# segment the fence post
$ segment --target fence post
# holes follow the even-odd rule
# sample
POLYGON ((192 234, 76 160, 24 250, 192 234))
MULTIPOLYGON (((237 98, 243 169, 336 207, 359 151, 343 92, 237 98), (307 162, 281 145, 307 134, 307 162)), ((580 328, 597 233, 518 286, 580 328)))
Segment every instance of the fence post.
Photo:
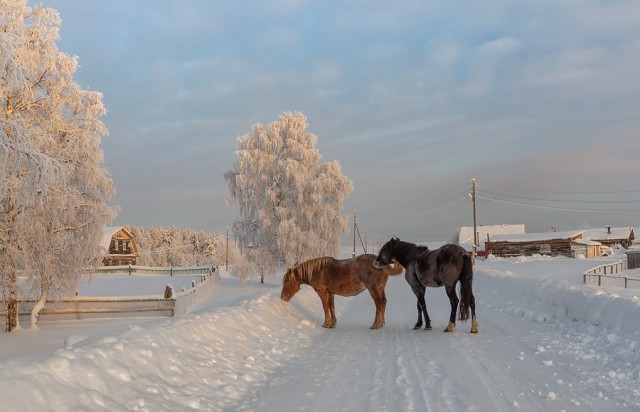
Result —
POLYGON ((132 271, 131 264, 129 264, 128 267, 128 273, 130 277, 132 275, 132 271))
POLYGON ((173 269, 174 268, 170 267, 170 276, 173 276, 173 269))

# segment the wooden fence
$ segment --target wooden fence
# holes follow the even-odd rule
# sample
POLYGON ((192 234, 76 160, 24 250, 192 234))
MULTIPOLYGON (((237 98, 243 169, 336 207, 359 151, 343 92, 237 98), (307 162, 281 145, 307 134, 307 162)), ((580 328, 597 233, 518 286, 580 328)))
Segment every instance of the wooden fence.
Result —
POLYGON ((583 283, 606 287, 640 288, 640 278, 636 277, 623 276, 622 274, 626 268, 626 261, 620 261, 601 265, 584 272, 583 277, 583 283))
MULTIPOLYGON (((174 275, 189 275, 200 274, 200 282, 192 281, 192 287, 181 292, 175 292, 170 298, 165 298, 160 290, 158 295, 140 296, 102 297, 92 297, 78 296, 48 300, 43 311, 40 315, 39 320, 60 320, 102 318, 151 317, 172 317, 187 312, 201 297, 209 292, 217 282, 219 275, 215 266, 182 268, 151 268, 122 266, 124 267, 108 267, 112 270, 98 270, 97 273, 120 274, 126 275, 132 273, 156 274, 165 276, 169 274, 174 275)), ((19 301, 19 315, 21 323, 28 322, 33 307, 37 301, 36 299, 24 299, 19 301)), ((0 321, 4 322, 5 312, 0 310, 0 321)))
POLYGON ((208 275, 212 275, 218 273, 218 265, 185 267, 174 268, 172 267, 153 267, 129 265, 125 265, 123 266, 103 266, 92 269, 92 272, 98 274, 126 274, 130 275, 137 274, 144 274, 167 275, 172 276, 201 274, 208 275))

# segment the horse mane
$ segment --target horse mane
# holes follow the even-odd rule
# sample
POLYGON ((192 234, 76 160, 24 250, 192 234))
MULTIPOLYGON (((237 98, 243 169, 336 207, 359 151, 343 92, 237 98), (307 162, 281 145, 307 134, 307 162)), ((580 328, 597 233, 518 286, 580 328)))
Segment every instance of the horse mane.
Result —
POLYGON ((335 260, 334 258, 329 256, 314 258, 303 262, 293 268, 292 272, 297 272, 299 278, 302 283, 308 283, 312 281, 313 276, 316 271, 320 270, 328 264, 335 260))
POLYGON ((425 252, 430 252, 428 246, 414 244, 414 243, 403 241, 397 238, 396 239, 396 247, 403 252, 401 253, 406 253, 408 257, 416 257, 421 254, 425 252))

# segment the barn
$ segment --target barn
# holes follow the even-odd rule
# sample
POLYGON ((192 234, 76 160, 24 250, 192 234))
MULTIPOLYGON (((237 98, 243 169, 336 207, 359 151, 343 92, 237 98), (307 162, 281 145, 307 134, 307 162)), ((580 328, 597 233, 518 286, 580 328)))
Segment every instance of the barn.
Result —
MULTIPOLYGON (((498 235, 506 235, 525 234, 525 224, 499 224, 497 225, 480 225, 476 227, 479 243, 477 253, 480 254, 484 254, 484 246, 486 241, 498 235)), ((471 253, 474 240, 474 226, 469 227, 461 227, 459 233, 458 240, 458 244, 471 253)))
POLYGON ((595 257, 600 256, 600 243, 583 238, 584 230, 576 231, 537 233, 510 235, 497 235, 489 238, 489 241, 485 242, 485 253, 503 257, 518 256, 528 256, 536 254, 555 256, 560 256, 575 257, 579 255, 583 255, 587 257, 595 257))
POLYGON ((107 266, 135 265, 138 254, 137 246, 131 234, 123 227, 104 227, 103 236, 101 242, 101 246, 104 255, 102 263, 107 266))

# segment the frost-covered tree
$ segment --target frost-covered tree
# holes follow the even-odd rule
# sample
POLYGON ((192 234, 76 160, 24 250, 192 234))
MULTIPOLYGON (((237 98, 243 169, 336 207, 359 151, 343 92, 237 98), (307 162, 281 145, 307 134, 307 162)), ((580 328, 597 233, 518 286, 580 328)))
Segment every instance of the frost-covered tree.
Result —
POLYGON ((134 238, 138 247, 138 254, 137 264, 144 266, 151 266, 174 267, 217 264, 221 265, 225 260, 225 240, 223 236, 217 236, 201 231, 196 231, 174 227, 169 228, 159 227, 148 229, 144 228, 127 226, 126 228, 134 238))
POLYGON ((99 257, 98 243, 102 235, 102 227, 114 217, 116 211, 106 203, 113 194, 113 185, 102 165, 103 154, 98 144, 108 132, 99 118, 105 114, 101 93, 83 90, 73 79, 78 60, 59 51, 55 43, 61 21, 56 11, 42 6, 28 7, 24 0, 0 0, 0 148, 0 274, 2 278, 3 302, 8 313, 6 330, 17 328, 17 270, 22 271, 27 287, 42 299, 32 317, 34 321, 50 293, 74 288, 83 270, 99 257))
POLYGON ((235 235, 245 256, 259 265, 261 274, 271 275, 281 265, 291 265, 312 257, 337 254, 341 236, 347 232, 348 216, 341 214, 344 201, 350 194, 353 188, 351 181, 342 174, 338 161, 321 163, 321 154, 316 148, 317 137, 307 131, 308 124, 304 115, 298 112, 288 113, 283 114, 266 128, 260 124, 254 126, 251 133, 240 136, 237 140, 237 159, 232 168, 225 175, 230 191, 229 203, 240 205, 241 220, 235 222, 233 227, 235 235))

